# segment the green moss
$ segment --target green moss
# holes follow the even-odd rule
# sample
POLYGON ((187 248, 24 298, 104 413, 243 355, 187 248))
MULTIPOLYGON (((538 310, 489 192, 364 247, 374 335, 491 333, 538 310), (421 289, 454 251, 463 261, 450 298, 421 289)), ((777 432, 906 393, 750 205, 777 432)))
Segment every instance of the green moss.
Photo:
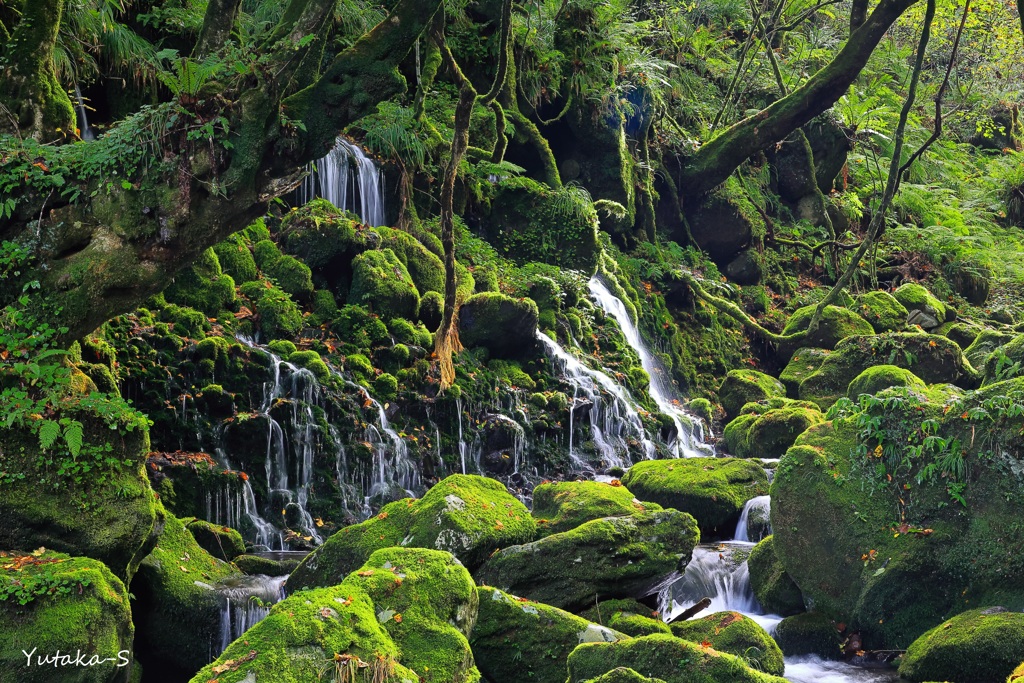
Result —
POLYGON ((1019 679, 1024 678, 1024 663, 1020 664, 1007 679, 1006 683, 1016 683, 1019 679))
POLYGON ((28 556, 6 553, 0 560, 0 662, 5 680, 33 683, 49 683, 57 679, 71 683, 106 683, 125 670, 117 667, 119 652, 123 655, 125 664, 131 662, 134 632, 128 593, 123 583, 100 561, 48 551, 28 556), (95 654, 99 659, 112 658, 109 662, 92 666, 67 665, 60 668, 38 664, 37 659, 55 656, 58 650, 74 659, 81 650, 87 660, 95 654), (33 666, 27 666, 25 653, 32 653, 33 666))
POLYGON ((382 373, 373 380, 373 392, 380 400, 391 401, 396 400, 398 388, 398 382, 395 376, 388 373, 382 373))
POLYGON ((621 480, 641 501, 651 501, 666 507, 688 512, 695 517, 705 538, 732 534, 746 500, 768 493, 768 479, 763 467, 757 462, 733 458, 687 458, 674 460, 643 461, 633 466, 621 480))
POLYGON ((353 373, 358 380, 365 382, 374 376, 374 372, 373 367, 368 358, 362 354, 351 354, 345 357, 345 364, 348 370, 353 373))
POLYGON ((255 311, 259 317, 259 328, 267 338, 296 337, 302 329, 303 323, 303 317, 301 311, 295 302, 288 294, 277 287, 273 286, 269 288, 264 287, 259 299, 255 304, 255 311))
POLYGON ((459 330, 462 343, 467 347, 483 346, 495 357, 513 359, 521 356, 534 346, 539 316, 536 304, 531 299, 515 299, 500 293, 488 292, 471 296, 459 310, 459 330))
POLYGON ((367 251, 357 256, 352 262, 353 274, 352 283, 348 299, 349 303, 369 306, 370 310, 382 316, 416 319, 420 303, 419 293, 406 267, 397 257, 391 249, 367 251))
POLYGON ((339 210, 325 199, 315 199, 287 214, 281 224, 281 239, 284 249, 315 271, 327 268, 341 261, 348 262, 357 254, 379 246, 381 238, 375 230, 363 225, 350 214, 339 210))
POLYGON ((253 252, 255 262, 261 271, 265 271, 273 266, 283 255, 277 244, 268 238, 255 242, 253 252))
POLYGON ((925 633, 909 646, 899 666, 900 677, 916 683, 925 681, 942 680, 952 683, 1003 683, 1024 658, 1024 614, 1005 611, 1000 607, 967 611, 952 618, 925 633))
POLYGON ((628 489, 620 484, 611 484, 594 481, 564 481, 539 484, 533 491, 533 516, 538 522, 539 534, 543 536, 573 529, 585 522, 606 517, 628 515, 641 511, 662 509, 656 504, 641 504, 628 489))
POLYGON ((610 671, 584 683, 665 683, 662 679, 645 677, 641 675, 634 670, 626 667, 618 667, 610 671))
POLYGON ((782 651, 787 656, 816 655, 825 659, 833 660, 840 659, 843 654, 841 637, 836 623, 831 619, 815 611, 786 617, 776 627, 774 636, 782 651))
POLYGON ((254 258, 247 242, 240 234, 236 234, 213 247, 224 273, 230 275, 238 286, 258 279, 258 271, 254 258))
POLYGON ((730 454, 740 457, 780 458, 800 434, 810 427, 823 421, 824 417, 814 404, 777 398, 764 403, 748 404, 742 409, 743 413, 729 423, 724 430, 724 440, 730 454))
POLYGON ((980 331, 964 350, 964 355, 974 367, 985 369, 987 359, 995 350, 1014 340, 1014 335, 1000 331, 986 328, 980 331))
POLYGON ((188 522, 186 527, 195 539, 199 546, 215 558, 229 562, 245 552, 245 543, 237 530, 224 526, 216 525, 206 521, 196 519, 188 522))
POLYGON ((233 563, 239 570, 248 575, 284 576, 290 574, 298 565, 300 561, 291 559, 285 560, 274 560, 260 556, 247 554, 235 557, 233 563))
POLYGON ((489 680, 508 680, 509 673, 515 671, 517 676, 539 683, 564 683, 566 674, 566 662, 570 653, 582 642, 613 641, 623 638, 621 634, 549 605, 521 599, 490 587, 482 586, 477 589, 480 598, 478 619, 470 635, 474 656, 482 674, 489 680))
POLYGON ((535 535, 536 525, 525 506, 498 481, 472 475, 452 475, 435 485, 419 500, 407 499, 387 504, 378 515, 360 524, 344 528, 333 535, 319 548, 307 557, 288 581, 295 588, 331 585, 356 568, 377 549, 398 546, 435 548, 452 552, 470 569, 478 568, 497 548, 527 541, 535 535))
POLYGON ((805 378, 818 370, 831 351, 826 349, 810 348, 800 348, 794 352, 790 360, 779 376, 779 380, 783 383, 789 396, 794 397, 799 396, 799 386, 805 378))
POLYGON ((891 365, 878 365, 865 370, 850 382, 847 392, 848 397, 855 400, 861 394, 875 394, 884 389, 895 386, 906 387, 925 387, 924 382, 910 371, 891 365))
POLYGON ((855 308, 871 325, 875 332, 900 331, 906 326, 908 311, 904 305, 889 293, 881 290, 873 290, 858 295, 855 300, 855 308))
POLYGON ((279 356, 284 360, 289 360, 291 354, 295 353, 297 349, 294 343, 288 340, 275 339, 269 342, 267 345, 268 350, 279 356))
POLYGON ((522 368, 519 364, 513 361, 493 360, 488 363, 488 369, 492 371, 496 377, 504 381, 508 386, 529 391, 536 388, 536 383, 522 368))
POLYGON ((270 230, 268 229, 263 216, 239 233, 243 238, 254 244, 264 240, 269 240, 271 236, 270 230))
POLYGON ((773 536, 769 536, 758 542, 747 559, 751 586, 761 606, 770 613, 789 616, 802 612, 804 608, 803 597, 799 589, 786 572, 775 552, 773 536))
POLYGON ((908 282, 897 288, 893 294, 894 298, 909 311, 919 310, 935 318, 940 323, 951 321, 951 313, 954 318, 956 313, 948 308, 941 302, 927 289, 921 285, 908 282))
POLYGON ((332 328, 346 344, 346 348, 363 350, 367 350, 373 347, 390 344, 390 339, 387 328, 383 322, 375 315, 369 313, 363 305, 345 305, 340 310, 332 328))
POLYGON ((310 307, 313 319, 312 322, 316 325, 326 325, 331 323, 336 316, 339 310, 334 294, 330 290, 318 289, 313 292, 311 300, 310 307))
POLYGON ((785 388, 780 381, 764 373, 750 369, 736 369, 728 372, 719 389, 719 397, 722 406, 730 418, 737 416, 746 403, 760 401, 779 396, 786 396, 785 388))
POLYGON ((694 398, 687 405, 687 409, 706 423, 704 424, 709 424, 713 421, 714 415, 714 409, 710 401, 705 398, 694 398))
POLYGON ((309 299, 313 292, 312 272, 308 266, 290 255, 281 255, 280 257, 260 267, 264 275, 275 282, 285 292, 302 301, 309 299))
POLYGON ((613 629, 634 637, 640 637, 660 633, 671 635, 671 630, 669 626, 660 620, 644 615, 620 611, 612 614, 608 620, 609 627, 613 629))
POLYGON ((672 634, 679 638, 695 643, 709 642, 715 650, 735 655, 745 661, 752 667, 771 675, 781 676, 784 670, 783 653, 768 633, 751 619, 737 612, 727 611, 712 614, 704 617, 671 624, 672 634))
POLYGON ((646 676, 661 678, 669 683, 783 683, 784 679, 750 669, 739 657, 664 634, 659 634, 612 643, 581 644, 568 658, 569 683, 579 683, 607 672, 616 667, 628 667, 646 676))
POLYGON ((195 309, 211 317, 217 316, 221 310, 233 308, 235 300, 235 282, 230 276, 223 273, 215 251, 211 248, 206 250, 199 259, 176 276, 174 282, 163 292, 167 302, 195 309))
MULTIPOLYGON (((875 332, 870 323, 855 312, 848 309, 835 306, 825 306, 818 329, 814 333, 804 337, 798 341, 799 345, 832 349, 842 340, 853 335, 869 335, 875 332)), ((817 305, 809 305, 798 309, 790 318, 781 334, 787 335, 808 329, 817 305)), ((792 349, 792 343, 783 345, 779 352, 785 354, 792 349)))
POLYGON ((426 292, 421 299, 421 304, 419 314, 419 319, 426 327, 430 331, 436 331, 440 325, 442 320, 444 304, 442 295, 436 292, 426 292))
POLYGON ((984 359, 983 384, 987 385, 1023 374, 1021 368, 1024 364, 1024 335, 1018 335, 1013 339, 996 349, 984 359))
POLYGON ((799 398, 817 403, 824 411, 840 397, 845 396, 851 382, 866 369, 882 364, 896 366, 912 372, 927 384, 951 383, 968 389, 977 385, 980 376, 965 359, 959 346, 945 337, 920 333, 885 333, 879 335, 850 337, 842 341, 815 372, 806 377, 799 387, 799 398))
POLYGON ((194 647, 196 643, 211 643, 220 638, 219 627, 221 605, 219 596, 210 586, 220 581, 239 574, 232 566, 214 557, 201 547, 179 519, 167 512, 166 523, 155 548, 143 561, 137 575, 130 586, 137 600, 134 611, 140 649, 144 648, 152 659, 182 670, 195 671, 208 662, 207 649, 194 647))
POLYGON ((444 265, 440 258, 409 233, 384 227, 374 228, 382 237, 380 248, 389 248, 406 267, 418 291, 422 294, 429 292, 436 292, 443 295, 444 291, 444 265))
POLYGON ((331 375, 330 369, 317 352, 311 351, 296 351, 290 354, 288 361, 297 366, 311 371, 318 381, 323 382, 327 380, 331 375))
POLYGON ((476 574, 478 581, 567 610, 581 610, 601 598, 628 597, 651 587, 660 578, 688 561, 699 536, 695 522, 691 516, 673 509, 653 512, 640 512, 624 517, 610 517, 587 522, 569 531, 554 534, 532 543, 504 548, 489 558, 476 574))

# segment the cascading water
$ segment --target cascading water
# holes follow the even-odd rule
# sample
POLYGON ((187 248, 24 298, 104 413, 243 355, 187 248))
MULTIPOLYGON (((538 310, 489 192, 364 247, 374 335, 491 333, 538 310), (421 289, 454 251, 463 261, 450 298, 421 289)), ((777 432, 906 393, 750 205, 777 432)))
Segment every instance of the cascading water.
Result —
POLYGON ((361 147, 339 136, 332 151, 309 167, 309 172, 299 191, 300 202, 304 203, 316 197, 323 197, 340 209, 351 211, 359 215, 364 223, 374 227, 386 224, 386 208, 384 196, 384 175, 374 160, 369 157, 361 147))
POLYGON ((646 433, 634 400, 627 390, 603 372, 590 369, 542 332, 538 331, 536 335, 563 381, 574 388, 569 414, 569 455, 579 472, 592 471, 592 467, 581 455, 574 439, 576 412, 587 402, 592 440, 605 467, 622 467, 631 464, 629 452, 631 441, 639 446, 645 457, 652 458, 655 453, 654 444, 646 433))
POLYGON ((373 454, 373 464, 370 484, 367 488, 367 497, 366 506, 369 507, 369 499, 375 496, 384 495, 397 486, 406 491, 410 497, 414 495, 413 491, 419 487, 421 481, 420 472, 409 456, 407 445, 402 437, 390 426, 384 407, 369 393, 368 389, 345 379, 347 385, 358 390, 364 398, 363 405, 365 409, 373 409, 376 415, 376 422, 366 423, 365 440, 370 446, 373 454))
POLYGON ((241 637, 248 629, 267 616, 272 606, 284 598, 284 583, 288 577, 272 577, 261 575, 235 577, 212 587, 220 596, 222 603, 221 611, 219 648, 214 654, 214 658, 225 650, 231 642, 241 637))
POLYGON ((75 88, 76 102, 77 100, 76 109, 81 139, 85 141, 91 141, 95 139, 95 135, 89 124, 86 107, 79 87, 76 83, 75 88))
POLYGON ((663 365, 646 345, 621 299, 615 296, 600 278, 596 276, 589 280, 590 293, 601 308, 615 319, 629 344, 639 356, 642 366, 650 378, 649 394, 661 411, 672 419, 676 430, 676 435, 670 447, 676 457, 714 456, 714 449, 703 441, 704 429, 702 422, 696 417, 685 412, 663 365))
POLYGON ((772 533, 769 519, 770 505, 770 496, 764 495, 748 500, 744 506, 734 534, 734 540, 740 542, 758 542, 772 533))

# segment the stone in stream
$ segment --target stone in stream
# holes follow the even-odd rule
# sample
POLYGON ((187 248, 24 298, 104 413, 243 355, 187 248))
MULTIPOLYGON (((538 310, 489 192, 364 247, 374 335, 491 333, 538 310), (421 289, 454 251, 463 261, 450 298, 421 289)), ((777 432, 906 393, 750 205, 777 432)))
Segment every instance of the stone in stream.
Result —
POLYGON ((536 542, 504 548, 493 555, 475 575, 479 583, 491 585, 524 597, 572 611, 584 609, 602 598, 645 596, 665 575, 687 564, 699 537, 696 521, 689 515, 670 509, 589 521, 572 530, 551 535, 536 542))
POLYGON ((617 667, 627 667, 646 675, 662 679, 667 683, 785 683, 785 679, 755 670, 741 657, 719 651, 709 644, 705 645, 662 634, 658 634, 611 643, 592 643, 579 645, 568 658, 569 683, 580 683, 601 675, 617 667))
POLYGON ((474 475, 451 475, 431 488, 421 499, 404 499, 385 505, 377 515, 362 523, 341 529, 303 560, 289 578, 289 590, 335 585, 366 561, 375 550, 396 546, 432 548, 451 552, 471 570, 476 569, 497 549, 531 540, 535 536, 536 525, 527 508, 498 481, 474 475))
POLYGON ((671 635, 671 628, 659 618, 659 613, 636 600, 627 598, 604 600, 580 613, 581 617, 600 623, 606 624, 616 630, 631 636, 642 636, 657 633, 665 633, 671 635))
POLYGON ((909 646, 898 668, 901 678, 917 683, 942 679, 950 683, 1004 683, 1013 673, 1015 668, 1024 658, 1024 614, 998 607, 968 611, 949 619, 922 635, 909 646))
POLYGON ((388 548, 375 552, 364 565, 336 585, 297 592, 273 607, 268 615, 228 647, 217 660, 196 673, 192 683, 207 683, 215 678, 219 683, 316 681, 325 671, 352 680, 362 679, 414 683, 422 679, 461 683, 478 683, 480 679, 467 638, 477 617, 478 595, 469 573, 450 553, 418 548, 388 548))
POLYGON ((800 434, 808 428, 825 420, 816 404, 777 397, 761 402, 745 404, 739 415, 724 428, 723 439, 728 453, 738 457, 780 458, 800 434))
POLYGON ((741 369, 728 372, 719 389, 719 398, 723 408, 730 419, 740 414, 741 410, 746 403, 761 401, 776 397, 782 397, 786 395, 785 387, 776 379, 764 373, 754 370, 741 369))
POLYGON ((747 560, 751 587, 758 601, 767 612, 784 616, 796 615, 804 610, 803 598, 799 589, 785 571, 774 550, 774 536, 768 536, 759 542, 751 552, 747 560))
POLYGON ((0 557, 0 614, 0 680, 24 683, 127 683, 133 675, 132 654, 134 630, 128 592, 123 584, 102 562, 41 549, 30 554, 5 552, 0 557), (53 657, 65 657, 73 663, 80 652, 85 655, 82 661, 93 665, 55 664, 53 657), (30 667, 25 652, 32 658, 30 667))
POLYGON ((185 526, 201 547, 216 558, 230 562, 245 552, 245 545, 239 532, 229 527, 213 524, 204 520, 195 519, 188 522, 185 526))
POLYGON ((780 462, 772 489, 773 547, 785 570, 817 613, 862 632, 866 649, 902 649, 963 605, 1000 603, 1014 609, 1024 608, 1024 567, 1019 550, 1024 544, 1019 512, 1024 471, 1015 455, 1024 418, 1016 407, 1024 398, 1024 377, 995 384, 968 395, 933 387, 923 390, 892 388, 877 395, 882 403, 863 417, 858 409, 806 431, 780 462), (887 436, 884 447, 873 438, 862 443, 858 419, 881 419, 878 429, 887 436), (925 438, 919 431, 924 423, 946 446, 937 450, 911 451, 925 438))
POLYGON ((746 501, 768 493, 768 477, 762 465, 753 461, 735 458, 695 458, 643 461, 633 465, 621 480, 640 500, 653 502, 668 508, 673 508, 693 515, 699 524, 702 537, 731 537, 746 501))
POLYGON ((664 679, 644 677, 631 668, 623 667, 618 667, 584 683, 665 683, 664 679))
POLYGON ((783 653, 787 656, 815 655, 828 660, 837 660, 843 657, 842 640, 835 621, 814 611, 785 617, 776 627, 773 636, 783 653))
POLYGON ((476 663, 484 677, 491 681, 529 680, 535 683, 565 683, 566 661, 573 649, 583 642, 613 642, 628 636, 555 607, 517 597, 487 586, 477 588, 480 600, 478 618, 469 637, 476 663))
POLYGON ((606 517, 628 515, 637 512, 661 510, 657 503, 641 503, 627 488, 617 481, 609 483, 593 481, 564 481, 544 483, 534 488, 532 516, 537 520, 539 536, 544 536, 573 529, 585 522, 606 517))
POLYGON ((685 621, 676 621, 669 625, 673 636, 696 643, 709 642, 715 650, 736 655, 755 665, 760 671, 777 676, 782 676, 784 671, 783 653, 769 634, 751 618, 734 611, 724 611, 685 621))

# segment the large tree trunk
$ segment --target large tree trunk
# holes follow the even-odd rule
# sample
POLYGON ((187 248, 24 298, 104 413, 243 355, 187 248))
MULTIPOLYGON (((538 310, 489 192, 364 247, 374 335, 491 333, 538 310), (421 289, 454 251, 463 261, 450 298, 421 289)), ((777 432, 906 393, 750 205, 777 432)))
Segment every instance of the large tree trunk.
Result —
POLYGON ((837 102, 855 80, 889 28, 916 0, 882 0, 864 23, 854 31, 848 41, 832 61, 791 93, 760 112, 737 123, 703 146, 689 159, 682 173, 682 191, 692 195, 703 194, 720 184, 748 157, 780 141, 837 102))
MULTIPOLYGON (((152 138, 138 143, 150 145, 153 167, 147 172, 130 167, 89 177, 77 167, 83 153, 68 146, 56 148, 46 171, 66 173, 64 191, 71 186, 81 191, 79 200, 71 203, 62 192, 25 186, 13 216, 0 219, 0 239, 19 243, 34 254, 33 266, 23 276, 45 286, 54 325, 66 328, 64 339, 78 338, 114 316, 131 310, 150 296, 163 290, 178 272, 208 248, 267 212, 268 202, 294 188, 300 181, 306 164, 326 153, 339 131, 406 87, 397 69, 440 5, 442 0, 400 0, 382 23, 337 57, 314 84, 290 96, 298 69, 308 51, 320 49, 336 0, 293 0, 267 49, 276 68, 256 69, 242 91, 206 100, 180 96, 175 111, 177 124, 166 130, 159 114, 147 111, 114 127, 109 134, 89 144, 89 158, 124 158, 128 130, 151 131, 152 138), (215 121, 221 115, 229 119, 230 136, 194 139, 201 122, 215 121), (309 35, 319 36, 317 41, 302 40, 309 35)), ((27 169, 35 165, 25 150, 12 152, 27 169)), ((9 301, 17 292, 0 292, 0 306, 9 301)), ((211 46, 227 35, 221 30, 211 46)), ((212 10, 226 3, 210 2, 212 10)))

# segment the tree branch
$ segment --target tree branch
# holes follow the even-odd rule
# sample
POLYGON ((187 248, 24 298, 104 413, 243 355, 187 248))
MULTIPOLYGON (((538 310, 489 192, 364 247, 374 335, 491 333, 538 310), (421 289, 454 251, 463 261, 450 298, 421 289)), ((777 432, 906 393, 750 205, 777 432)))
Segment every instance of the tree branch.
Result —
POLYGON ((804 330, 786 335, 775 333, 765 328, 734 303, 709 293, 700 284, 696 277, 684 270, 677 271, 681 278, 690 288, 697 298, 706 302, 724 314, 734 319, 755 332, 768 341, 778 344, 797 341, 807 336, 808 332, 804 330))

